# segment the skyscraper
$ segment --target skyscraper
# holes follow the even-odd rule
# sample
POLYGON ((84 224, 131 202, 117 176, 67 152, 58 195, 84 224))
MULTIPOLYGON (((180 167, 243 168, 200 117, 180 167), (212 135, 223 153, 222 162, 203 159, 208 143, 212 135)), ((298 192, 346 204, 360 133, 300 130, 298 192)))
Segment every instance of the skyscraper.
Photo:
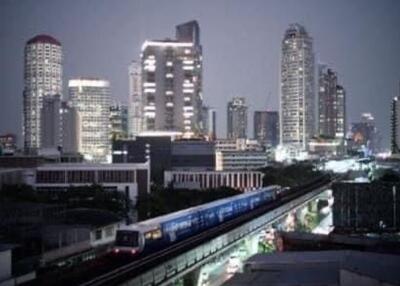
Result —
POLYGON ((110 85, 108 80, 88 78, 77 78, 68 81, 70 99, 73 107, 77 109, 81 118, 81 130, 80 134, 81 138, 81 152, 84 156, 85 159, 96 162, 106 162, 111 154, 110 125, 110 85))
POLYGON ((308 141, 314 134, 315 130, 314 102, 315 98, 314 87, 314 64, 313 41, 306 31, 304 27, 298 24, 291 24, 286 31, 282 42, 281 71, 280 124, 280 142, 284 145, 291 145, 296 148, 306 150, 308 141))
POLYGON ((79 153, 81 149, 81 122, 80 115, 76 108, 71 106, 71 102, 61 102, 61 112, 60 110, 61 118, 61 128, 62 132, 61 133, 62 151, 65 153, 79 153))
POLYGON ((344 140, 345 132, 345 91, 343 87, 338 84, 337 74, 325 65, 319 65, 318 81, 319 85, 318 93, 319 97, 319 107, 318 111, 319 125, 319 135, 325 137, 332 139, 336 138, 339 139, 344 140))
POLYGON ((400 102, 398 96, 394 97, 392 101, 391 112, 391 150, 392 154, 399 154, 400 152, 400 102))
POLYGON ((55 95, 53 96, 47 96, 43 98, 41 113, 41 136, 42 140, 41 144, 41 148, 51 148, 56 149, 62 146, 61 138, 61 133, 62 131, 60 111, 61 107, 61 99, 60 95, 55 95))
POLYGON ((245 102, 245 98, 241 97, 235 97, 228 103, 227 108, 227 139, 247 138, 247 112, 248 108, 245 102))
POLYGON ((254 138, 263 145, 273 147, 277 146, 279 142, 279 113, 276 111, 254 111, 254 138))
POLYGON ((60 42, 54 38, 48 35, 38 35, 27 41, 24 53, 24 81, 23 104, 23 126, 24 148, 28 153, 36 152, 42 145, 41 117, 44 98, 51 96, 62 94, 62 47, 60 42))
POLYGON ((111 138, 114 139, 120 139, 127 138, 128 136, 128 108, 126 105, 119 103, 115 103, 110 106, 110 116, 111 134, 111 138))
POLYGON ((129 86, 128 109, 128 117, 129 115, 128 124, 128 136, 135 136, 139 134, 143 129, 143 118, 142 92, 141 73, 141 67, 139 62, 133 61, 129 67, 129 86))
POLYGON ((216 110, 213 108, 207 106, 203 106, 203 114, 202 116, 204 128, 204 134, 207 138, 209 140, 215 140, 217 135, 216 134, 216 110))
POLYGON ((179 131, 188 136, 196 136, 201 135, 202 131, 202 50, 199 40, 199 29, 196 20, 188 23, 177 26, 177 40, 168 40, 145 41, 142 47, 142 85, 143 127, 145 131, 179 131))

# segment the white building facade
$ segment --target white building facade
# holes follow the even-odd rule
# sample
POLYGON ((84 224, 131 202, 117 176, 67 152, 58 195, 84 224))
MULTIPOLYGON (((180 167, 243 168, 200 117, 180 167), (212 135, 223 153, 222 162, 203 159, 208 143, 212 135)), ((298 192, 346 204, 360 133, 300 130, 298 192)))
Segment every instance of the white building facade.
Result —
POLYGON ((111 158, 110 119, 110 85, 108 80, 88 78, 78 78, 76 79, 69 80, 68 86, 69 90, 69 95, 72 106, 76 108, 80 115, 81 125, 80 136, 81 152, 86 160, 96 162, 110 162, 111 158))
POLYGON ((43 105, 43 99, 49 96, 62 95, 62 66, 63 56, 61 43, 54 38, 48 35, 38 35, 27 41, 24 53, 24 81, 23 104, 23 126, 24 148, 29 153, 35 153, 40 148, 42 143, 41 121, 41 112, 43 105))
POLYGON ((281 83, 280 110, 280 143, 283 145, 292 145, 288 148, 293 148, 306 150, 308 141, 314 135, 316 122, 315 119, 315 102, 314 79, 314 64, 313 41, 306 31, 304 27, 298 24, 292 24, 286 31, 282 42, 281 69, 280 79, 281 83))
POLYGON ((132 137, 137 135, 143 131, 143 117, 142 95, 141 72, 141 67, 140 63, 133 61, 129 67, 129 86, 128 109, 128 136, 132 137))
POLYGON ((199 40, 199 28, 197 22, 193 21, 188 23, 177 26, 177 40, 165 40, 145 41, 142 46, 141 62, 142 84, 143 131, 174 131, 183 132, 185 136, 190 137, 196 136, 202 133, 202 50, 199 40))

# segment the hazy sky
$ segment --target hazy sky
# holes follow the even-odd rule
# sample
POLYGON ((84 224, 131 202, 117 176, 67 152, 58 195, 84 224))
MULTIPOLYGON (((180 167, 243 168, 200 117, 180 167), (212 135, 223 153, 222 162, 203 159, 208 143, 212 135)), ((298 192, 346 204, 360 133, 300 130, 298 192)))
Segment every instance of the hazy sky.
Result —
MULTIPOLYGON (((399 94, 400 68, 400 0, 354 0, 332 1, 328 0, 258 1, 247 0, 237 1, 200 0, 196 1, 100 0, 65 1, 53 0, 0 0, 0 132, 10 132, 21 133, 23 77, 23 51, 25 42, 36 34, 45 33, 52 35, 62 43, 64 56, 64 88, 71 77, 82 76, 97 76, 109 79, 112 86, 112 97, 126 102, 128 91, 128 66, 131 60, 139 58, 141 45, 145 39, 161 39, 175 36, 175 25, 194 19, 200 23, 204 63, 204 103, 217 108, 218 136, 225 136, 226 124, 226 103, 233 96, 245 96, 250 107, 249 120, 249 134, 252 135, 253 110, 278 109, 280 46, 284 31, 290 23, 297 22, 304 25, 313 38, 316 61, 326 63, 338 72, 340 81, 347 91, 347 112, 349 122, 358 120, 361 112, 372 112, 383 135, 385 145, 389 142, 390 102, 392 97, 399 94)), ((68 93, 65 87, 64 96, 68 93)))

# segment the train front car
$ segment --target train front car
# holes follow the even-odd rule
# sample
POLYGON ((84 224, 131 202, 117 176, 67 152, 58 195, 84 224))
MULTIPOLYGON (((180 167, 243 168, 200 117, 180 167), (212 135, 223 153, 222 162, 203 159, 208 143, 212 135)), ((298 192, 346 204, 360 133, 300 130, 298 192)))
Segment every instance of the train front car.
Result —
POLYGON ((143 251, 144 247, 144 239, 143 234, 137 226, 138 225, 130 225, 132 226, 127 226, 117 230, 116 235, 115 244, 113 250, 113 254, 124 255, 136 255, 143 251))

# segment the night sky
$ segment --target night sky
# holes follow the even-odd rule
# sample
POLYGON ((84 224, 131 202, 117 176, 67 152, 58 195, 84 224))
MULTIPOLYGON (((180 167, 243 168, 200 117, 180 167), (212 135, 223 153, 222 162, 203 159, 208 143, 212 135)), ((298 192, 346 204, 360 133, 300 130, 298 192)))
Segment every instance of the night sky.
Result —
POLYGON ((400 68, 400 0, 356 0, 330 1, 326 0, 262 1, 187 1, 155 1, 141 0, 119 1, 85 0, 80 1, 36 0, 0 0, 0 132, 13 132, 20 135, 22 123, 23 53, 25 42, 36 34, 47 33, 62 41, 64 57, 64 98, 67 94, 66 84, 69 78, 79 76, 92 76, 105 77, 111 81, 113 98, 126 102, 128 93, 128 66, 131 60, 139 59, 141 45, 145 39, 162 39, 175 36, 175 25, 194 19, 200 23, 204 65, 204 98, 206 104, 217 108, 218 136, 225 136, 226 126, 226 105, 231 96, 245 96, 250 107, 249 120, 249 135, 252 135, 253 110, 278 109, 280 45, 284 32, 290 23, 298 22, 304 26, 313 38, 316 61, 328 64, 338 72, 340 82, 347 91, 347 108, 348 122, 358 121, 361 112, 372 112, 377 121, 377 125, 383 136, 385 146, 389 144, 390 112, 390 99, 399 94, 400 68))

